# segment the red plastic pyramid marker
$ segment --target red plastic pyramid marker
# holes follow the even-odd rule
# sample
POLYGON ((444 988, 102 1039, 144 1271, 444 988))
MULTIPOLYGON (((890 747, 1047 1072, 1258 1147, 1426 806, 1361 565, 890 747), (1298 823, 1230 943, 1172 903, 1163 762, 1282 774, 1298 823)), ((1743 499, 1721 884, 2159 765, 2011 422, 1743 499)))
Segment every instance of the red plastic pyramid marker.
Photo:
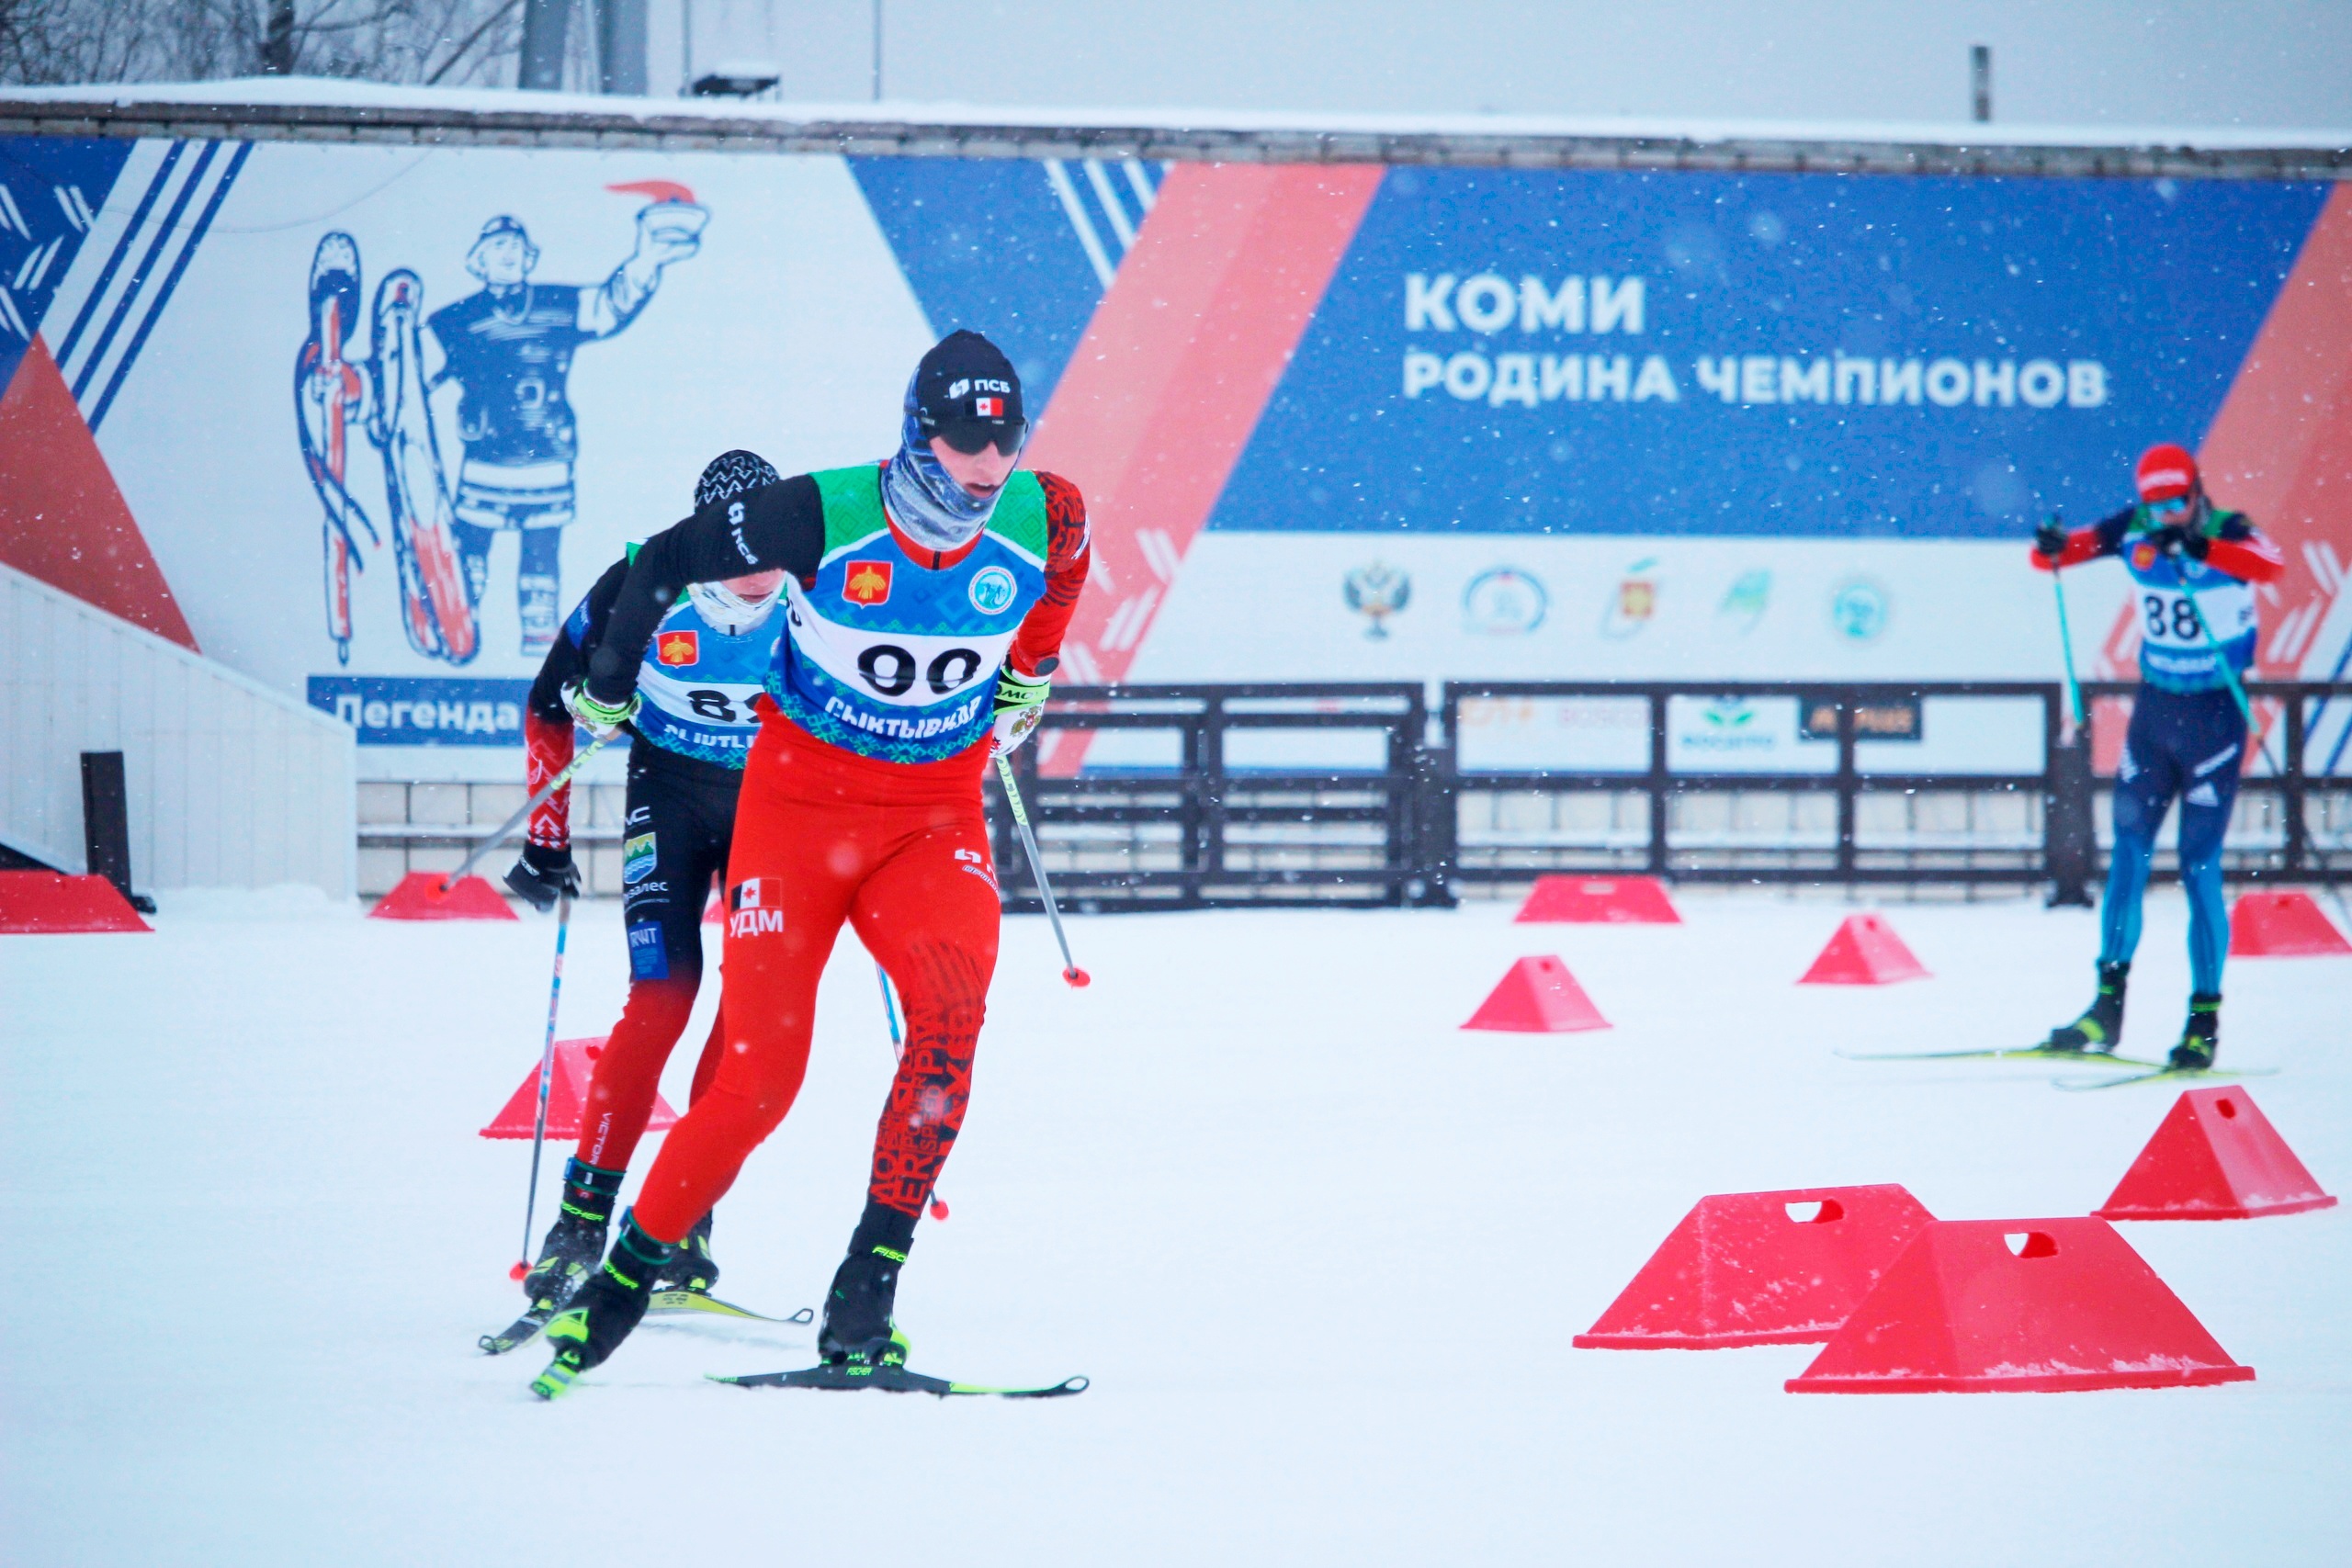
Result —
POLYGON ((1929 977, 1929 974, 1881 915, 1871 913, 1848 917, 1798 983, 1804 984, 1876 985, 1929 977))
POLYGON ((1553 956, 1531 956, 1517 961, 1462 1029, 1468 1030, 1533 1032, 1563 1032, 1611 1028, 1561 960, 1553 956))
POLYGON ((2222 1220, 2297 1213, 2335 1205, 2337 1199, 2325 1193, 2242 1087, 2184 1090, 2098 1215, 2109 1220, 2222 1220))
POLYGON ((2230 956, 2269 956, 2285 957, 2352 955, 2352 946, 2308 894, 2296 890, 2245 892, 2232 908, 2230 956))
POLYGON ((460 879, 445 894, 441 889, 443 872, 411 872, 369 911, 369 918, 406 920, 487 919, 515 920, 518 917, 485 879, 474 874, 460 879))
POLYGON ((1925 1226, 1805 1371, 1783 1386, 1800 1393, 2051 1392, 2131 1387, 2180 1387, 2253 1380, 2255 1371, 2235 1362, 2128 1243, 2104 1219, 2073 1218, 1931 1223, 1925 1226))
POLYGON ((1590 1329, 1572 1341, 1585 1348, 1709 1348, 1746 1345, 1820 1342, 1828 1340, 1932 1215, 1900 1185, 1886 1184, 1708 1196, 1694 1206, 1590 1329))
POLYGON ((1598 877, 1553 874, 1541 876, 1515 917, 1516 922, 1627 923, 1681 923, 1662 883, 1651 876, 1598 877))
MULTIPOLYGON (((609 1036, 559 1041, 555 1045, 550 1071, 547 1136, 572 1140, 579 1136, 595 1061, 609 1036)), ((533 1137, 538 1090, 538 1067, 536 1062, 492 1122, 480 1131, 482 1137, 527 1139, 533 1137)), ((646 1133, 662 1132, 676 1123, 679 1116, 657 1092, 646 1133)))
POLYGON ((0 934, 47 934, 144 932, 152 930, 109 881, 99 875, 66 875, 44 872, 0 872, 0 934))

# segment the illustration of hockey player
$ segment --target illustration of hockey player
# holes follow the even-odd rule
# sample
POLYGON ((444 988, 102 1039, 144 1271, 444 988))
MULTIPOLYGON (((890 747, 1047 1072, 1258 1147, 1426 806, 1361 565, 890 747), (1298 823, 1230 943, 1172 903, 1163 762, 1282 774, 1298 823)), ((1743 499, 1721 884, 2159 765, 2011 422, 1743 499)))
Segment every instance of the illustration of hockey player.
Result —
POLYGON ((462 665, 479 652, 478 608, 488 587, 490 546, 499 529, 520 534, 517 600, 524 655, 541 657, 555 637, 560 599, 560 530, 575 516, 576 420, 566 393, 575 348, 624 331, 646 307, 667 264, 696 254, 708 215, 684 186, 651 180, 608 188, 650 199, 638 213, 636 247, 598 287, 533 283, 539 253, 518 220, 503 214, 484 224, 465 265, 483 287, 428 314, 421 278, 407 268, 389 273, 377 287, 371 356, 354 343, 362 274, 356 240, 339 231, 322 237, 311 268, 311 334, 297 356, 297 423, 307 470, 323 508, 327 625, 341 661, 348 663, 353 632, 351 575, 382 539, 349 488, 347 432, 363 424, 383 462, 387 520, 399 566, 403 632, 416 652, 462 665), (453 388, 459 465, 451 486, 434 396, 445 385, 453 388))

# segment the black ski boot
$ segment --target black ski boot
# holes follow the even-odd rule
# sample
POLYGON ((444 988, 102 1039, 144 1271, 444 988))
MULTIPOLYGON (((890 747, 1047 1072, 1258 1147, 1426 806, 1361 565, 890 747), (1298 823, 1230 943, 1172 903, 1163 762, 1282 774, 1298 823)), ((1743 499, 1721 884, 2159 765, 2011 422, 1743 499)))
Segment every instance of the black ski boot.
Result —
POLYGON ((657 1274, 653 1288, 656 1292, 680 1289, 697 1294, 708 1295, 720 1273, 711 1253, 710 1237, 714 1214, 707 1212, 677 1246, 673 1260, 657 1274))
POLYGON ((2180 1041, 2171 1049, 2166 1066, 2177 1070, 2202 1070, 2211 1068, 2217 1055, 2219 1010, 2222 997, 2218 993, 2193 993, 2189 999, 2189 1011, 2180 1041))
POLYGON ((590 1167, 574 1156, 567 1164, 561 1212, 547 1235, 538 1258, 522 1282, 532 1309, 559 1308, 579 1289, 604 1257, 610 1213, 626 1172, 590 1167))
POLYGON ((2052 1032, 2041 1048, 2045 1051, 2112 1055, 2120 1040, 2130 962, 2098 964, 2098 992, 2091 1007, 2074 1021, 2052 1032))
POLYGON ((645 1316, 656 1274, 671 1261, 674 1248, 644 1234, 630 1214, 625 1217, 611 1256, 577 1292, 571 1304, 549 1322, 545 1335, 554 1350, 554 1359, 529 1387, 542 1399, 553 1400, 570 1389, 580 1374, 604 1363, 645 1316))
POLYGON ((893 1322, 896 1285, 911 1240, 915 1218, 870 1201, 827 1293, 818 1345, 819 1355, 827 1364, 867 1369, 905 1364, 909 1343, 893 1322))

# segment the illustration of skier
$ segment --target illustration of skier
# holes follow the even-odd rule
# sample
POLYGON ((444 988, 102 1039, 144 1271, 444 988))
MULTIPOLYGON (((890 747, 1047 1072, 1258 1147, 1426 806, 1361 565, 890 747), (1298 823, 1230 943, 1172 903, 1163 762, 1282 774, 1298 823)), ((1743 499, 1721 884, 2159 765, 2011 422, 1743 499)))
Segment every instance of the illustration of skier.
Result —
POLYGON ((332 232, 321 242, 312 263, 310 283, 311 335, 298 355, 294 386, 297 417, 306 469, 324 510, 323 538, 327 624, 340 663, 348 665, 353 631, 350 574, 365 565, 359 536, 364 534, 370 547, 380 547, 381 537, 346 486, 347 436, 353 423, 364 417, 366 383, 359 366, 345 358, 345 345, 357 321, 360 293, 359 258, 349 236, 332 232))
POLYGON ((662 180, 607 187, 650 199, 638 213, 634 251, 599 287, 533 283, 539 253, 518 220, 503 214, 484 224, 465 263, 482 288, 427 314, 422 280, 407 268, 386 275, 375 292, 372 357, 354 344, 362 274, 356 240, 338 231, 321 239, 311 275, 311 331, 296 363, 297 424, 306 468, 324 510, 326 622, 341 661, 348 664, 353 633, 351 575, 382 539, 348 487, 347 432, 363 424, 383 460, 388 524, 400 570, 402 628, 415 651, 462 665, 479 652, 478 608, 488 585, 490 545, 501 528, 520 534, 517 600, 524 655, 543 656, 556 634, 560 598, 560 529, 575 516, 576 418, 566 394, 575 348, 626 330, 650 301, 666 265, 696 254, 708 216, 686 186, 662 180), (454 490, 448 481, 433 397, 443 385, 454 386, 459 462, 454 490))

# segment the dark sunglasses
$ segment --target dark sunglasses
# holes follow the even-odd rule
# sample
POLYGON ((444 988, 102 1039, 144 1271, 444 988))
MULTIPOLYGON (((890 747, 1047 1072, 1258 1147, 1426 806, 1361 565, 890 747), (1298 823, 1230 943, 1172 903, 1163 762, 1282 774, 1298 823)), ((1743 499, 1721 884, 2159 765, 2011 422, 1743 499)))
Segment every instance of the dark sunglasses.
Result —
POLYGON ((971 424, 950 427, 943 426, 938 434, 952 449, 967 456, 978 455, 992 445, 1001 455, 1010 457, 1018 453, 1025 442, 1029 425, 1025 420, 1014 419, 997 424, 971 424))

